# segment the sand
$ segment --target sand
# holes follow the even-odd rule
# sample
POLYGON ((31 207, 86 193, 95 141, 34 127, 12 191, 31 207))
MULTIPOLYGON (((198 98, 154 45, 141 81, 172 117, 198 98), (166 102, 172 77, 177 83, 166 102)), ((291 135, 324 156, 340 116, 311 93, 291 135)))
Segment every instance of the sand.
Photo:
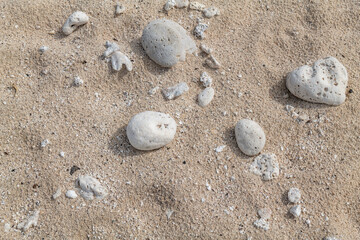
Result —
POLYGON ((165 1, 120 1, 128 9, 116 19, 114 14, 116 1, 2 0, 0 4, 0 189, 0 239, 249 239, 321 239, 328 236, 351 240, 360 238, 360 206, 359 121, 360 4, 356 1, 269 1, 201 0, 206 6, 213 5, 220 9, 221 15, 204 21, 209 24, 205 40, 195 40, 198 46, 203 43, 212 48, 216 59, 223 65, 220 70, 212 70, 205 66, 205 56, 188 55, 186 60, 170 69, 161 68, 147 57, 140 43, 142 29, 152 20, 165 17, 177 22, 190 32, 194 29, 199 12, 182 9, 171 10, 168 15, 162 9, 165 1), (285 75, 297 67, 327 56, 334 56, 348 69, 349 81, 345 103, 337 107, 305 102, 291 95, 285 87, 285 75), (125 127, 132 116, 146 110, 165 112, 174 117, 179 125, 175 140, 167 146, 156 151, 142 152, 131 147, 126 137, 125 127), (234 129, 236 122, 243 118, 250 118, 259 123, 266 133, 267 140, 263 153, 276 153, 280 167, 280 176, 270 181, 263 181, 248 170, 253 158, 242 154, 236 144, 234 129), (65 192, 74 188, 76 177, 87 174, 96 177, 110 192, 102 201, 87 201, 80 197, 73 199, 65 198, 65 192), (113 72, 110 64, 101 58, 107 40, 116 42, 124 53, 133 61, 133 72, 113 72), (214 100, 203 109, 195 102, 202 87, 198 79, 204 70, 213 78, 214 100), (77 10, 87 12, 90 22, 67 37, 61 33, 62 25, 70 14, 77 10), (299 219, 294 219, 288 212, 293 205, 287 201, 287 192, 292 186, 301 189, 303 211, 299 219), (176 100, 165 101, 160 89, 185 81, 191 89, 176 100), (252 223, 258 219, 257 212, 261 208, 272 209, 269 231, 258 229, 252 223), (17 224, 23 221, 36 210, 40 210, 39 222, 25 233, 15 230, 17 224), (295 107, 295 112, 309 117, 310 121, 297 121, 285 109, 286 104, 295 107), (82 86, 75 87, 71 84, 77 75, 85 82, 82 86), (52 196, 60 186, 63 194, 54 201, 52 196), (38 50, 43 45, 50 47, 42 55, 38 50), (160 88, 153 96, 148 91, 156 86, 160 88), (41 149, 40 144, 46 139, 51 143, 41 149), (215 147, 226 145, 222 152, 215 152, 215 147), (70 169, 74 166, 81 168, 70 175, 70 169), (6 223, 12 228, 4 233, 6 223))

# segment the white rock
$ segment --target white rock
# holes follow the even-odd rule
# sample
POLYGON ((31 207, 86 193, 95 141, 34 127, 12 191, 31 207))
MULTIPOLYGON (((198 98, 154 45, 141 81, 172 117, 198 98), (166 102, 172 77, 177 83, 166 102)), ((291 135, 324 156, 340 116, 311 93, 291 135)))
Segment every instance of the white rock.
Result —
POLYGON ((106 57, 104 58, 108 57, 114 53, 114 52, 119 50, 120 48, 116 43, 108 41, 106 41, 105 45, 107 49, 106 50, 103 54, 103 57, 106 57))
POLYGON ((175 22, 165 19, 158 19, 149 23, 145 28, 143 32, 141 40, 143 48, 149 57, 155 62, 160 65, 164 67, 170 67, 174 66, 177 62, 181 61, 185 61, 186 53, 193 53, 197 49, 194 41, 188 35, 184 28, 175 22))
POLYGON ((300 205, 296 205, 296 206, 291 207, 289 211, 294 217, 299 217, 301 214, 301 207, 300 205))
POLYGON ((208 72, 203 72, 200 77, 200 81, 203 85, 205 87, 211 87, 212 82, 212 78, 206 73, 208 72))
POLYGON ((212 100, 214 96, 215 91, 214 90, 212 87, 208 87, 203 90, 202 90, 198 96, 198 102, 199 106, 204 107, 208 105, 212 100))
POLYGON ((137 149, 142 150, 152 150, 160 148, 170 143, 174 138, 176 131, 176 123, 174 119, 167 114, 162 113, 158 112, 149 111, 145 111, 134 116, 129 122, 126 130, 127 136, 132 146, 137 149))
POLYGON ((75 186, 79 189, 79 193, 81 197, 82 197, 86 200, 92 200, 95 198, 94 197, 98 199, 102 199, 107 196, 108 193, 105 187, 102 186, 98 180, 90 176, 86 175, 84 176, 79 176, 75 183, 75 186))
POLYGON ((261 218, 265 220, 271 219, 270 218, 272 213, 271 209, 267 208, 263 208, 258 210, 258 214, 260 217, 261 218))
POLYGON ((209 55, 210 54, 214 51, 209 47, 203 44, 201 44, 200 47, 201 51, 209 55))
POLYGON ((345 101, 346 97, 345 93, 348 80, 348 75, 345 67, 334 57, 326 57, 328 58, 321 59, 315 62, 312 67, 306 65, 298 68, 288 74, 286 82, 286 85, 290 92, 299 98, 310 102, 321 103, 332 105, 340 105, 345 101))
POLYGON ((118 2, 115 8, 115 14, 116 16, 120 15, 125 12, 126 8, 126 7, 122 5, 121 6, 118 2))
POLYGON ((220 146, 219 146, 214 149, 216 153, 217 152, 218 153, 223 151, 226 146, 227 145, 222 145, 220 146))
POLYGON ((236 139, 238 146, 243 153, 249 156, 253 156, 258 154, 261 152, 265 145, 266 139, 265 134, 262 128, 254 121, 247 119, 243 119, 237 122, 235 129, 235 133, 236 139))
POLYGON ((116 71, 120 71, 121 69, 124 64, 127 70, 128 71, 132 71, 133 68, 132 63, 128 57, 119 51, 115 51, 112 55, 111 58, 112 68, 116 71))
POLYGON ((42 141, 40 145, 41 145, 41 148, 44 148, 51 142, 47 139, 46 139, 42 141))
POLYGON ((64 158, 65 156, 65 152, 61 151, 59 154, 60 157, 64 158))
POLYGON ((22 222, 17 225, 17 229, 20 229, 25 232, 31 227, 33 226, 37 226, 38 218, 39 220, 39 215, 40 211, 38 210, 36 210, 27 220, 22 222))
POLYGON ((178 8, 184 8, 188 6, 189 5, 189 1, 187 0, 168 0, 164 6, 164 10, 167 11, 169 11, 175 7, 178 8))
POLYGON ((62 28, 62 30, 65 35, 69 35, 74 31, 80 26, 85 24, 89 21, 89 17, 86 14, 86 13, 79 11, 77 11, 72 14, 71 14, 64 24, 62 28))
POLYGON ((207 24, 203 23, 199 23, 195 28, 193 32, 194 36, 200 39, 204 39, 205 37, 205 32, 208 28, 209 26, 207 24))
POLYGON ((77 197, 77 195, 75 191, 73 190, 68 190, 65 194, 66 197, 72 199, 78 198, 77 197))
POLYGON ((290 188, 290 190, 288 192, 288 200, 293 203, 298 203, 300 201, 301 197, 301 193, 299 189, 297 188, 290 188))
POLYGON ((11 228, 11 225, 9 223, 5 223, 4 226, 4 232, 9 232, 11 228))
POLYGON ((76 76, 74 79, 74 83, 73 81, 74 86, 78 87, 82 85, 83 85, 84 82, 83 81, 80 77, 76 76))
POLYGON ((52 195, 52 199, 54 199, 54 200, 59 197, 61 196, 61 188, 58 188, 56 192, 52 195))
POLYGON ((262 154, 257 157, 256 157, 251 165, 249 170, 253 173, 260 176, 263 180, 267 181, 272 179, 278 177, 279 173, 279 167, 275 154, 262 154))
POLYGON ((184 82, 182 82, 174 86, 170 87, 166 89, 163 89, 162 92, 165 98, 169 100, 171 100, 177 97, 178 97, 183 94, 183 93, 188 91, 189 89, 188 85, 184 82))
POLYGON ((175 7, 176 3, 176 1, 174 0, 169 0, 165 3, 164 8, 164 10, 167 11, 169 11, 175 7))
POLYGON ((205 5, 198 2, 190 2, 189 8, 193 10, 201 11, 205 9, 206 6, 205 5))
POLYGON ((211 55, 210 57, 205 60, 206 65, 213 69, 218 69, 222 66, 221 65, 214 56, 211 55))
POLYGON ((167 219, 170 219, 171 215, 175 212, 173 210, 169 209, 167 209, 166 212, 167 219))
POLYGON ((39 48, 39 52, 43 53, 49 50, 49 47, 47 46, 42 46, 39 48))
POLYGON ((220 15, 220 12, 218 8, 211 6, 211 7, 204 9, 203 12, 204 16, 208 18, 212 18, 212 17, 220 15))
POLYGON ((266 231, 270 229, 270 226, 268 221, 262 218, 260 219, 255 221, 254 223, 255 227, 260 228, 266 231))

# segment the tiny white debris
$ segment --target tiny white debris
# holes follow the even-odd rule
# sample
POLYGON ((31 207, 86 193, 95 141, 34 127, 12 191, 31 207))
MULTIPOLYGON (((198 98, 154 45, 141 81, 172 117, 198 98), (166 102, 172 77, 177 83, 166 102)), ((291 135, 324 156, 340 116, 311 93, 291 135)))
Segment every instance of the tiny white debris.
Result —
POLYGON ((190 2, 190 4, 189 8, 192 10, 202 11, 204 10, 206 6, 205 5, 198 2, 190 2))
POLYGON ((175 212, 173 210, 169 209, 167 209, 166 212, 167 219, 170 219, 171 215, 175 212))
POLYGON ((157 86, 153 88, 148 91, 149 96, 150 95, 154 95, 157 91, 159 88, 158 86, 157 86))
POLYGON ((200 81, 206 89, 206 87, 211 87, 212 82, 212 78, 209 76, 207 72, 203 72, 200 77, 200 81))
POLYGON ((152 150, 160 148, 170 143, 174 138, 176 131, 177 126, 175 121, 172 117, 167 114, 162 113, 150 111, 146 111, 141 113, 137 114, 131 118, 126 129, 126 133, 131 145, 135 148, 141 150, 152 150))
POLYGON ((255 227, 260 228, 266 231, 270 229, 270 226, 268 221, 262 218, 257 220, 254 223, 255 227))
POLYGON ((290 188, 290 190, 288 192, 288 200, 293 203, 298 203, 300 201, 301 197, 301 193, 299 189, 297 188, 290 188))
POLYGON ((54 194, 52 196, 53 201, 54 200, 59 197, 61 196, 61 188, 58 188, 54 194))
POLYGON ((65 156, 65 152, 61 151, 59 154, 60 157, 64 158, 65 156))
POLYGON ((310 119, 308 115, 304 113, 300 113, 302 114, 299 114, 298 119, 299 121, 303 121, 306 122, 310 119))
POLYGON ((180 83, 174 86, 170 87, 166 89, 163 89, 162 92, 164 96, 166 99, 171 100, 177 97, 178 97, 189 90, 187 83, 183 82, 180 83))
POLYGON ((119 50, 121 48, 117 45, 119 44, 113 43, 115 42, 106 41, 105 46, 107 48, 103 54, 103 57, 108 57, 114 53, 114 52, 119 50))
POLYGON ((201 51, 209 55, 210 54, 214 51, 209 47, 205 46, 207 45, 201 44, 200 47, 201 51))
POLYGON ((41 147, 44 148, 51 142, 47 139, 43 140, 41 143, 41 147))
POLYGON ((239 73, 237 76, 240 80, 242 78, 242 74, 239 73))
POLYGON ((311 221, 312 220, 308 219, 304 222, 309 226, 310 226, 311 222, 311 221))
POLYGON ((271 219, 270 218, 272 213, 271 209, 267 208, 263 208, 258 210, 258 214, 260 217, 261 218, 265 220, 271 219))
POLYGON ((292 112, 296 109, 294 107, 290 105, 286 105, 285 108, 287 112, 292 112))
POLYGON ((103 187, 98 180, 90 176, 86 175, 84 176, 79 176, 75 183, 76 186, 79 190, 79 194, 86 200, 92 200, 95 198, 94 197, 98 199, 103 199, 108 194, 106 188, 103 187))
POLYGON ((25 232, 31 227, 33 226, 37 226, 38 218, 39 220, 39 215, 40 211, 38 210, 37 210, 25 221, 24 221, 17 225, 17 229, 20 229, 25 232))
POLYGON ((4 226, 4 232, 9 232, 11 228, 11 225, 9 223, 5 223, 4 226))
POLYGON ((296 205, 296 206, 291 207, 289 211, 294 217, 299 217, 301 214, 301 207, 300 205, 296 205))
POLYGON ((42 46, 39 48, 39 52, 43 53, 49 50, 49 47, 47 46, 42 46))
POLYGON ((121 5, 118 3, 116 5, 115 11, 115 15, 118 16, 125 12, 126 8, 125 6, 121 5))
POLYGON ((311 102, 328 104, 329 105, 340 105, 346 100, 346 89, 348 81, 348 76, 346 68, 334 57, 326 57, 328 58, 321 59, 315 62, 311 67, 306 65, 298 68, 288 74, 286 82, 286 85, 290 92, 300 99, 311 102))
POLYGON ((69 35, 74 31, 80 26, 85 24, 89 21, 89 17, 86 14, 86 13, 79 11, 77 11, 72 14, 71 14, 64 24, 62 28, 62 30, 65 35, 69 35))
POLYGON ((210 57, 205 60, 205 62, 207 65, 208 66, 213 69, 218 69, 222 66, 221 65, 214 56, 211 55, 210 57))
POLYGON ((128 71, 132 71, 133 65, 132 67, 132 63, 128 57, 119 51, 116 51, 112 54, 111 58, 112 68, 116 71, 120 71, 121 69, 124 64, 127 70, 128 71))
POLYGON ((242 120, 238 121, 235 127, 235 135, 237 143, 238 146, 243 153, 249 156, 253 156, 256 155, 261 152, 265 145, 266 141, 266 137, 264 132, 260 125, 254 121, 253 121, 249 119, 240 119, 242 120))
POLYGON ((208 191, 212 191, 210 190, 212 189, 210 184, 207 182, 206 183, 206 187, 208 191))
POLYGON ((272 179, 278 177, 279 173, 279 167, 275 154, 262 154, 257 157, 254 160, 250 167, 250 172, 260 176, 263 180, 267 181, 272 179))
POLYGON ((332 236, 327 237, 323 238, 323 240, 341 240, 337 238, 332 236))
POLYGON ((220 15, 220 12, 218 8, 211 6, 211 7, 204 9, 203 12, 204 16, 208 18, 212 18, 212 17, 220 15))
POLYGON ((73 199, 77 198, 77 195, 75 191, 73 190, 68 190, 65 194, 67 198, 69 198, 73 199))
POLYGON ((208 87, 203 90, 202 90, 198 96, 198 102, 199 106, 204 107, 208 105, 212 100, 214 96, 215 92, 215 91, 212 87, 208 87))
POLYGON ((216 153, 217 152, 218 153, 223 151, 226 146, 227 145, 222 145, 220 146, 219 146, 214 149, 216 153))
POLYGON ((78 87, 82 85, 83 85, 84 82, 83 81, 79 76, 76 76, 74 79, 74 83, 73 81, 74 86, 78 87))
POLYGON ((205 33, 204 33, 208 28, 209 26, 208 25, 203 23, 199 23, 195 28, 193 32, 195 36, 196 37, 200 39, 204 39, 205 37, 205 33))

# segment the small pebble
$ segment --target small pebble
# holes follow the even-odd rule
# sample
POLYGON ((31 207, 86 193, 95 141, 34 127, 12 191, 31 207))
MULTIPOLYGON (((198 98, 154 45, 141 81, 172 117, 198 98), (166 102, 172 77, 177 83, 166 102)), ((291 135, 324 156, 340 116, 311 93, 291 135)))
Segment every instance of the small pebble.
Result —
POLYGON ((79 189, 79 193, 81 197, 82 197, 86 200, 93 200, 94 198, 98 199, 102 199, 107 196, 108 193, 106 188, 102 186, 98 180, 90 176, 86 175, 84 176, 79 176, 77 180, 75 182, 75 186, 79 189))
POLYGON ((201 51, 207 54, 208 55, 212 53, 214 51, 212 49, 203 44, 201 44, 200 47, 201 51))
POLYGON ((65 156, 65 152, 61 151, 59 154, 60 157, 64 158, 65 156))
POLYGON ((54 199, 54 200, 59 197, 61 196, 61 188, 58 188, 56 192, 52 195, 52 199, 54 199))
POLYGON ((126 133, 131 145, 135 148, 141 150, 152 150, 160 148, 170 143, 174 138, 176 131, 177 126, 175 120, 167 114, 161 113, 159 112, 147 111, 138 114, 131 118, 128 124, 126 129, 126 133))
POLYGON ((203 90, 202 90, 198 96, 198 102, 199 106, 204 107, 208 105, 213 99, 215 92, 213 88, 212 87, 208 87, 203 90))
POLYGON ((77 195, 75 191, 73 190, 68 190, 65 194, 67 198, 73 199, 77 198, 77 195))
POLYGON ((165 98, 169 100, 175 99, 176 98, 182 95, 183 93, 188 91, 189 89, 188 85, 184 82, 182 82, 176 85, 162 90, 162 92, 165 98))
POLYGON ((238 146, 243 153, 249 156, 253 156, 258 154, 261 152, 265 145, 266 139, 265 134, 263 130, 260 126, 259 124, 254 121, 247 119, 243 119, 239 121, 238 122, 235 127, 235 135, 237 143, 238 146))
POLYGON ((121 70, 123 65, 125 65, 127 71, 132 71, 133 68, 132 63, 128 57, 119 51, 115 51, 112 55, 111 57, 111 61, 113 70, 118 71, 120 71, 121 70))
POLYGON ((227 145, 222 145, 220 146, 219 146, 214 149, 216 153, 217 152, 218 153, 223 151, 226 146, 227 145))
POLYGON ((279 176, 279 165, 276 159, 276 155, 274 154, 262 154, 257 157, 256 157, 251 165, 249 170, 253 173, 260 176, 263 180, 268 181, 279 176))
POLYGON ((86 13, 80 11, 76 11, 68 17, 62 28, 62 30, 65 35, 69 35, 74 31, 80 26, 85 24, 89 21, 89 17, 86 14, 86 13))
POLYGON ((74 78, 73 85, 77 87, 78 87, 82 85, 83 85, 84 82, 83 81, 79 76, 77 76, 74 78))
POLYGON ((270 226, 268 221, 262 218, 257 220, 254 223, 255 227, 262 229, 266 231, 270 229, 270 226))
POLYGON ((206 87, 211 87, 212 82, 212 78, 209 76, 207 72, 203 72, 200 77, 200 81, 206 89, 206 87))
POLYGON ((291 207, 289 211, 294 217, 299 217, 301 214, 301 207, 300 205, 296 205, 296 206, 291 207))
POLYGON ((288 200, 293 203, 298 203, 300 201, 301 197, 301 193, 299 189, 297 188, 290 188, 290 190, 288 192, 288 200))
POLYGON ((51 142, 47 139, 46 139, 42 141, 41 144, 41 148, 44 148, 51 142))
POLYGON ((192 10, 202 11, 204 10, 206 6, 205 5, 198 2, 190 2, 189 8, 192 10))
POLYGON ((212 18, 212 17, 220 15, 220 12, 218 8, 214 7, 210 7, 205 9, 204 8, 203 13, 206 18, 212 18))
POLYGON ((208 25, 203 23, 199 23, 195 28, 193 32, 195 36, 196 37, 200 39, 204 39, 205 37, 205 32, 208 28, 209 27, 208 25))
POLYGON ((49 47, 47 46, 42 46, 39 48, 39 52, 42 53, 43 53, 49 50, 49 47))
POLYGON ((219 69, 221 66, 221 64, 217 61, 215 57, 211 55, 210 57, 205 60, 206 65, 211 68, 214 69, 219 69))
POLYGON ((118 16, 125 12, 126 8, 125 6, 121 5, 118 3, 117 2, 115 9, 115 15, 118 16))

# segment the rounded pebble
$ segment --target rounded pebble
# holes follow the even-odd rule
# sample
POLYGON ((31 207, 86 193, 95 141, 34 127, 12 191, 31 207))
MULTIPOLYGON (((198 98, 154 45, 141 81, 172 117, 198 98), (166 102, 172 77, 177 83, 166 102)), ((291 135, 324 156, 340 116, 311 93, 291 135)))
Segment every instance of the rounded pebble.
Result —
POLYGON ((215 91, 214 90, 212 87, 208 87, 203 90, 202 90, 198 96, 198 100, 199 106, 204 107, 208 105, 212 100, 214 96, 215 91))
POLYGON ((162 113, 158 112, 149 111, 145 111, 136 115, 132 117, 127 126, 126 130, 127 136, 132 146, 137 149, 142 150, 152 150, 160 148, 170 143, 173 139, 175 135, 177 126, 175 120, 167 114, 162 113))
POLYGON ((345 67, 334 57, 326 57, 328 58, 321 59, 315 62, 312 67, 306 65, 298 68, 288 74, 286 82, 286 85, 290 92, 297 97, 303 100, 316 103, 322 103, 330 105, 340 105, 346 100, 346 90, 348 79, 348 75, 345 67))
POLYGON ((74 31, 80 26, 85 24, 89 21, 89 17, 86 14, 86 13, 79 11, 77 11, 72 14, 71 14, 64 24, 62 28, 62 30, 65 35, 69 35, 74 31))
POLYGON ((143 31, 142 37, 141 39, 142 45, 146 52, 149 57, 155 62, 160 65, 164 67, 171 67, 175 65, 178 61, 185 61, 186 53, 192 53, 196 50, 196 46, 194 41, 190 38, 184 28, 175 22, 170 20, 164 19, 158 19, 151 22, 147 25, 143 31))
POLYGON ((239 147, 241 151, 245 154, 249 156, 253 156, 258 154, 261 152, 265 145, 266 139, 265 134, 262 128, 255 122, 251 120, 247 119, 242 119, 236 124, 235 131, 236 140, 239 147))
POLYGON ((270 180, 279 176, 279 167, 278 163, 276 159, 276 155, 274 154, 262 154, 255 158, 253 162, 250 166, 250 172, 251 172, 257 175, 261 176, 262 179, 266 181, 270 180))
POLYGON ((69 198, 73 199, 77 198, 77 195, 75 191, 73 190, 68 190, 65 194, 67 198, 69 198))
POLYGON ((301 193, 299 189, 297 188, 290 188, 290 190, 288 192, 288 200, 293 203, 298 203, 300 201, 301 197, 301 193))

